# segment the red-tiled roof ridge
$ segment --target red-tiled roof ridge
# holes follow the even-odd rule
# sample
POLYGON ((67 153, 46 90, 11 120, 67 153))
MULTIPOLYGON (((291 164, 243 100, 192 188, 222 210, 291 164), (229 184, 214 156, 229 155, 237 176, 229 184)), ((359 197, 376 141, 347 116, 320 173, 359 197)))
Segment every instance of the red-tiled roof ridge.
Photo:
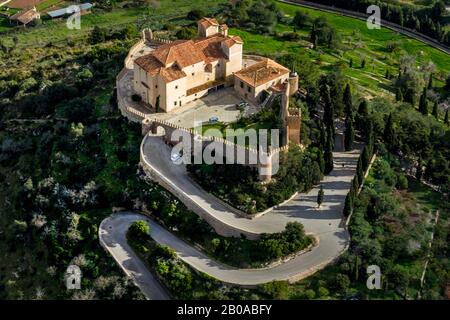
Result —
POLYGON ((254 64, 235 73, 235 76, 253 86, 258 86, 274 79, 281 75, 288 73, 289 69, 268 58, 265 58, 260 61, 254 64))
POLYGON ((218 26, 219 24, 217 20, 214 18, 204 17, 198 21, 198 23, 203 25, 204 26, 218 26))

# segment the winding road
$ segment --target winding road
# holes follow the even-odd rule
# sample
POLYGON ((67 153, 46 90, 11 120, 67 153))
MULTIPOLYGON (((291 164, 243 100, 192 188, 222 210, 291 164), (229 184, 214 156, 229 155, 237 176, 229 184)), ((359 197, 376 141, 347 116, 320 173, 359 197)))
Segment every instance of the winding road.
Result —
POLYGON ((140 214, 127 212, 112 215, 103 221, 99 229, 100 242, 150 299, 159 299, 164 298, 158 283, 150 271, 140 262, 133 263, 137 258, 126 242, 125 234, 132 221, 145 220, 151 227, 151 237, 159 243, 173 248, 181 259, 194 268, 227 283, 245 286, 254 286, 276 280, 298 281, 324 267, 338 257, 347 247, 350 237, 346 229, 342 213, 345 197, 350 187, 351 180, 354 176, 359 150, 334 153, 335 169, 321 181, 325 191, 324 202, 319 210, 316 203, 318 188, 314 188, 309 192, 297 195, 290 200, 260 217, 253 219, 244 218, 231 211, 222 202, 199 187, 188 176, 185 166, 177 165, 170 161, 170 149, 158 135, 146 135, 141 146, 143 165, 163 179, 184 196, 195 202, 212 217, 225 228, 236 229, 255 234, 280 232, 284 229, 287 222, 296 221, 303 224, 306 232, 315 236, 320 241, 311 250, 273 267, 257 269, 237 269, 214 260, 177 237, 150 219, 140 214))

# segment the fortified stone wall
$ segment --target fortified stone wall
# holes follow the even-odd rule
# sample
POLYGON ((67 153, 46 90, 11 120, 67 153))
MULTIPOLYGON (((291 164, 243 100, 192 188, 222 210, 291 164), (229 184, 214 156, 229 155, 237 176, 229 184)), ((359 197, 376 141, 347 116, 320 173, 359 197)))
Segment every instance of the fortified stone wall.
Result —
POLYGON ((217 158, 225 158, 226 163, 236 163, 256 168, 258 171, 259 177, 261 181, 269 181, 278 168, 279 157, 279 153, 287 150, 287 146, 281 148, 277 148, 265 151, 246 146, 243 146, 222 138, 201 136, 195 133, 193 129, 179 126, 163 120, 151 119, 147 117, 142 122, 142 132, 144 136, 150 132, 156 134, 161 127, 164 131, 163 139, 166 143, 174 145, 182 141, 187 142, 188 140, 191 147, 191 154, 195 157, 200 152, 203 154, 205 150, 210 154, 213 149, 217 154, 217 158))

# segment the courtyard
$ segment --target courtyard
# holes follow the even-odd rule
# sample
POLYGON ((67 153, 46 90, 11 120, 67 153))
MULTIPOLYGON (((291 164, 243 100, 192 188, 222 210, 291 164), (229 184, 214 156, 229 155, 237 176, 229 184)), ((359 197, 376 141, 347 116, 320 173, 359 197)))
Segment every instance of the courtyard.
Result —
POLYGON ((211 92, 205 96, 189 103, 182 107, 168 113, 162 113, 154 114, 154 117, 158 119, 164 120, 182 127, 189 128, 197 127, 201 125, 210 124, 210 118, 216 118, 216 122, 228 124, 237 121, 241 116, 246 117, 259 111, 259 107, 249 104, 244 110, 240 111, 236 106, 244 100, 235 92, 233 88, 224 88, 211 92))

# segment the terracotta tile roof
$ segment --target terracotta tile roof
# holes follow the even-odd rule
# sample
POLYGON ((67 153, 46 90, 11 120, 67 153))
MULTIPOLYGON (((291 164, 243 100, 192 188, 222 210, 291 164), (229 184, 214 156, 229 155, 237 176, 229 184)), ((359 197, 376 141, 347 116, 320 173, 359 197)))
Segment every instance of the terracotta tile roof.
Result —
POLYGON ((213 18, 211 18, 204 17, 197 22, 206 28, 212 26, 218 26, 219 24, 217 20, 213 18))
POLYGON ((196 49, 192 40, 178 40, 171 43, 163 45, 156 49, 151 54, 159 60, 164 66, 168 67, 169 64, 175 63, 181 68, 183 68, 205 60, 205 57, 202 52, 196 49))
POLYGON ((242 41, 239 36, 227 37, 221 34, 216 34, 209 37, 197 38, 193 40, 179 40, 160 46, 149 54, 136 59, 135 63, 148 72, 153 77, 159 73, 167 83, 186 76, 182 69, 196 63, 203 62, 207 64, 220 59, 228 59, 223 51, 221 45, 223 43, 229 47, 242 41))
POLYGON ((23 24, 27 24, 39 17, 39 14, 34 7, 24 11, 21 11, 15 14, 10 17, 10 20, 17 21, 18 21, 23 24))
POLYGON ((220 34, 219 34, 204 38, 198 38, 193 41, 197 50, 200 50, 205 57, 205 62, 209 63, 210 62, 220 59, 227 59, 227 57, 224 53, 221 47, 221 43, 227 40, 227 38, 220 34))
POLYGON ((238 36, 231 36, 224 40, 224 44, 228 47, 230 48, 231 47, 235 44, 237 43, 241 44, 243 43, 242 39, 238 36))
POLYGON ((288 69, 281 65, 270 59, 267 58, 263 60, 239 71, 235 73, 235 76, 250 85, 254 87, 264 84, 290 72, 288 69))
POLYGON ((153 77, 159 74, 163 79, 166 83, 182 78, 187 75, 175 65, 168 68, 165 68, 163 64, 156 58, 152 54, 136 58, 135 63, 139 66, 146 71, 153 77))

